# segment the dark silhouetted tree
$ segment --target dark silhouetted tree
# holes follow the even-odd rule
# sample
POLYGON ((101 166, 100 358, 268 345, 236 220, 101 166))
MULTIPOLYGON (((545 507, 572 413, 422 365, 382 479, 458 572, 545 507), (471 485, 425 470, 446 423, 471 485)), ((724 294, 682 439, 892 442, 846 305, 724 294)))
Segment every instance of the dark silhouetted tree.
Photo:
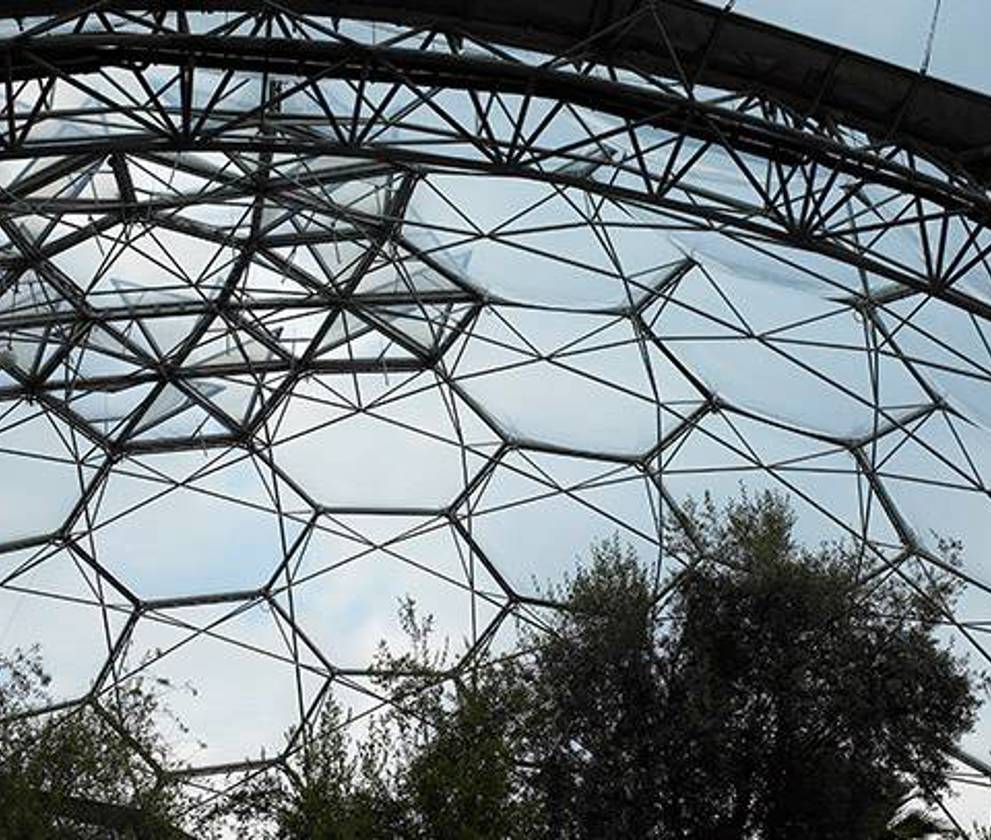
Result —
POLYGON ((0 836, 28 840, 53 837, 104 838, 109 836, 166 838, 182 836, 176 828, 188 803, 178 784, 163 772, 174 767, 154 720, 162 710, 158 693, 141 680, 134 680, 103 698, 98 707, 94 701, 40 716, 31 712, 50 704, 49 681, 37 649, 0 656, 0 836))
MULTIPOLYGON (((721 510, 710 502, 688 506, 686 519, 668 534, 668 553, 684 564, 662 583, 660 599, 635 555, 611 541, 594 548, 591 561, 557 593, 566 606, 539 647, 529 678, 533 691, 530 761, 542 768, 535 778, 553 837, 619 836, 780 840, 784 838, 874 838, 882 835, 898 806, 911 791, 930 799, 945 790, 950 766, 945 751, 975 722, 980 682, 961 657, 939 643, 936 632, 960 590, 952 574, 914 560, 867 557, 848 543, 805 548, 794 539, 795 515, 784 498, 772 493, 744 495, 721 510)), ((959 546, 943 545, 943 569, 959 564, 959 546)))
POLYGON ((535 651, 524 676, 531 695, 526 709, 528 762, 536 769, 531 781, 546 818, 546 830, 549 837, 591 837, 622 836, 650 838, 659 830, 664 784, 664 755, 668 746, 660 736, 665 708, 655 637, 655 604, 650 582, 634 553, 614 540, 592 546, 590 562, 547 597, 562 602, 566 608, 551 620, 550 631, 524 632, 524 644, 535 651))
POLYGON ((352 723, 332 696, 328 697, 317 722, 277 770, 259 775, 232 792, 215 814, 236 821, 240 836, 292 840, 375 840, 393 838, 412 840, 505 840, 532 838, 536 817, 518 766, 520 727, 525 719, 523 704, 529 699, 517 672, 510 664, 450 670, 446 648, 433 650, 431 616, 418 617, 412 600, 402 602, 399 615, 410 649, 399 655, 383 644, 377 657, 376 682, 393 699, 394 707, 370 721, 364 737, 354 738, 349 734, 352 723))
POLYGON ((616 837, 724 840, 875 840, 922 835, 941 826, 903 808, 913 798, 931 799, 946 790, 950 766, 946 751, 974 722, 984 677, 971 671, 965 658, 939 640, 938 631, 961 591, 953 571, 960 562, 960 547, 944 543, 937 565, 905 554, 890 558, 849 543, 804 547, 794 537, 795 515, 783 496, 745 493, 721 509, 708 500, 690 505, 665 536, 669 571, 656 581, 633 552, 614 539, 593 546, 587 563, 543 595, 563 608, 548 612, 539 631, 521 623, 516 650, 501 660, 476 650, 467 667, 449 668, 445 650, 434 652, 430 617, 419 618, 410 601, 400 611, 411 649, 400 656, 381 648, 377 681, 395 705, 355 744, 342 734, 348 721, 334 705, 257 804, 276 818, 279 839, 377 837, 553 840, 616 837))

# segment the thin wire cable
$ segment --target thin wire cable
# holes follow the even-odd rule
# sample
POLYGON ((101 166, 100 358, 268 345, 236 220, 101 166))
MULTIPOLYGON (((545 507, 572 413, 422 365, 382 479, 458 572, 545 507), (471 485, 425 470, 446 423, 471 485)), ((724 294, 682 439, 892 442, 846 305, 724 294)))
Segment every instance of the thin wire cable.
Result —
POLYGON ((941 0, 935 0, 934 9, 926 42, 923 60, 919 71, 921 75, 927 75, 931 60, 933 47, 941 6, 941 0))

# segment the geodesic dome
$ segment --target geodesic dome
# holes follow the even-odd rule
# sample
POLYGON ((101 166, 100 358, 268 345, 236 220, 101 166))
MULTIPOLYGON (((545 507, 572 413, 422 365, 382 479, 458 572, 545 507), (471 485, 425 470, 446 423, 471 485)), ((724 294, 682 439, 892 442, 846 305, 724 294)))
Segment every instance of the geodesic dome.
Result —
POLYGON ((991 465, 991 239, 983 138, 991 108, 981 96, 694 3, 577 3, 524 16, 514 3, 477 3, 461 16, 444 4, 194 3, 105 1, 78 11, 65 2, 14 3, 0 13, 5 61, 0 160, 0 645, 42 643, 60 701, 94 700, 141 675, 196 684, 198 697, 175 700, 191 731, 172 733, 192 772, 207 774, 277 753, 330 686, 354 708, 383 701, 367 676, 379 639, 396 637, 396 600, 410 594, 448 637, 481 647, 509 632, 514 615, 539 620, 544 582, 560 578, 593 539, 616 532, 662 575, 679 562, 665 553, 663 527, 689 496, 771 486, 791 495, 807 540, 848 539, 862 546, 867 570, 940 563, 935 534, 963 540, 966 595, 946 630, 979 661, 991 607, 986 559, 991 465))

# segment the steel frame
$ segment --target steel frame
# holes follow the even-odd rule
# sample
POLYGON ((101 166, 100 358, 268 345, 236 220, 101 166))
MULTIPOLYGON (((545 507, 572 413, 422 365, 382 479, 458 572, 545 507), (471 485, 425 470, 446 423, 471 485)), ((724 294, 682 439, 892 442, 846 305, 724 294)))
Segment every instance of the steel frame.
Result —
MULTIPOLYGON (((889 488, 906 477, 887 467, 907 448, 933 459, 945 476, 910 480, 991 500, 979 457, 963 442, 962 429, 984 423, 945 383, 987 389, 991 368, 987 321, 991 320, 991 200, 969 169, 896 135, 878 137, 772 97, 758 83, 720 90, 701 86, 704 64, 666 77, 603 57, 602 40, 619 29, 657 25, 651 6, 637 7, 565 54, 538 54, 422 22, 378 28, 265 2, 203 16, 175 4, 102 3, 27 21, 1 44, 0 162, 7 166, 0 196, 0 331, 13 357, 0 368, 0 453, 26 455, 3 437, 42 419, 62 437, 63 452, 39 456, 76 467, 78 484, 71 507, 52 527, 30 535, 0 533, 0 589, 59 600, 31 585, 30 573, 60 557, 73 560, 107 626, 123 616, 122 630, 107 633, 106 660, 80 702, 108 703, 114 686, 154 668, 156 656, 133 669, 126 660, 132 634, 145 622, 182 628, 188 643, 223 635, 224 621, 264 604, 286 638, 286 650, 263 652, 294 669, 298 699, 297 735, 274 764, 290 755, 330 685, 346 686, 388 703, 363 681, 374 669, 336 664, 295 615, 294 590, 378 552, 444 581, 471 600, 468 663, 513 616, 536 623, 548 600, 511 581, 497 555, 475 535, 479 517, 553 497, 585 509, 653 546, 657 568, 680 561, 663 554, 664 517, 684 517, 671 483, 680 472, 710 475, 750 469, 783 487, 864 549, 872 575, 902 575, 913 563, 946 568, 889 488), (110 480, 139 473, 173 495, 239 463, 257 471, 282 534, 282 551, 258 586, 163 596, 146 596, 106 561, 93 536, 107 526, 100 508, 110 480), (590 265, 531 243, 553 228, 465 223, 455 232, 411 212, 415 196, 468 175, 535 185, 543 200, 559 201, 600 245, 624 299, 592 305, 535 301, 490 288, 456 260, 458 252, 491 242, 580 272, 590 265), (296 434, 315 436, 353 418, 375 418, 458 450, 463 476, 453 497, 402 505, 328 502, 285 467, 280 454, 295 438, 281 427, 304 393, 328 420, 296 434), (474 392, 474 381, 534 368, 577 376, 620 397, 654 406, 657 433, 643 449, 582 446, 513 427, 474 392), (747 343, 858 405, 872 418, 868 429, 852 435, 758 410, 716 387, 683 358, 665 320, 673 310, 707 321, 717 338, 747 343), (798 274, 806 256, 823 261, 803 274, 817 285, 821 306, 767 330, 751 324, 713 273, 717 260, 688 248, 645 278, 625 271, 618 238, 624 230, 703 235, 798 274), (157 236, 180 237, 214 253, 219 265, 196 277, 178 255, 147 258, 171 283, 109 285, 102 273, 74 276, 67 259, 92 242, 111 255, 142 248, 157 236), (385 540, 357 535, 353 554, 306 572, 302 560, 313 537, 348 530, 348 516, 421 521, 385 540), (822 458, 836 457, 859 494, 860 521, 850 523, 804 483, 822 458), (592 325, 548 352, 513 323, 521 313, 582 313, 592 325), (653 530, 637 527, 593 500, 594 490, 640 486, 653 511, 653 530), (461 579, 425 567, 407 548, 412 539, 446 532, 461 554, 461 579), (609 347, 641 360, 648 387, 639 390, 581 366, 609 347), (809 349, 857 352, 870 370, 866 393, 802 356, 809 349), (805 455, 769 458, 748 440, 748 423, 806 441, 805 455), (428 392, 446 407, 444 430, 393 413, 428 392), (158 456, 203 450, 205 464, 180 480, 150 466, 158 456), (702 440, 732 455, 733 467, 682 466, 683 452, 702 440), (909 405, 889 403, 882 388, 894 365, 922 395, 909 405), (490 486, 505 474, 527 479, 531 491, 485 506, 490 486), (597 465, 595 475, 574 481, 553 475, 542 458, 597 465), (515 354, 515 359, 463 372, 474 346, 515 354), (228 614, 201 626, 169 611, 228 604, 228 614), (138 395, 115 415, 93 416, 86 400, 138 395), (250 274, 263 270, 292 283, 290 292, 251 286, 250 274), (861 344, 832 329, 837 312, 859 319, 861 344), (960 451, 943 451, 926 437, 936 423, 948 428, 960 451), (665 376, 678 378, 695 391, 691 401, 665 398, 665 376), (713 287, 711 311, 687 298, 696 281, 713 287), (369 184, 366 203, 334 199, 357 184, 369 184), (164 326, 180 321, 184 333, 170 346, 159 346, 164 326), (219 398, 240 388, 251 393, 237 412, 219 398), (366 401, 362 381, 398 378, 366 401), (925 320, 935 306, 953 316, 946 330, 925 320), (309 673, 326 681, 318 695, 307 697, 302 684, 309 673), (815 340, 786 335, 815 322, 825 329, 815 340), (220 224, 196 216, 223 207, 234 216, 220 224), (350 247, 353 257, 332 268, 325 254, 350 247), (596 343, 617 324, 627 331, 623 342, 596 343), (987 358, 975 357, 963 334, 983 341, 987 358), (317 323, 291 341, 285 336, 308 317, 317 323), (325 383, 350 380, 353 400, 325 383), (873 535, 877 518, 887 521, 888 539, 873 535), (107 370, 82 370, 95 356, 107 370)), ((946 623, 988 662, 987 625, 946 611, 946 623)), ((258 768, 253 760, 159 771, 193 779, 258 768)), ((979 599, 991 595, 983 567, 950 567, 979 599)), ((661 26, 655 40, 667 66, 681 65, 661 26)), ((158 501, 155 493, 117 517, 158 501)))

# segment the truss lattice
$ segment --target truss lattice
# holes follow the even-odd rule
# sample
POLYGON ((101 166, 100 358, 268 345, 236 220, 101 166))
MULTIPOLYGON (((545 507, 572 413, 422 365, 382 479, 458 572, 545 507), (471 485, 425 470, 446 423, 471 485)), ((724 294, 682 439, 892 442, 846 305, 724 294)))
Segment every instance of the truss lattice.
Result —
POLYGON ((382 702, 367 675, 377 640, 392 633, 396 598, 408 592, 471 652, 508 632, 510 616, 538 622, 544 604, 533 581, 557 578, 592 538, 617 531, 661 572, 679 563, 663 551, 662 528, 687 496, 772 485, 792 495, 810 539, 847 538, 863 548, 866 570, 939 562, 932 531, 965 540, 967 595, 946 626, 979 660, 988 656, 991 415, 991 206, 984 188, 948 158, 776 102, 756 88, 719 90, 603 60, 602 40, 618 26, 663 28, 646 6, 565 56, 527 52, 460 32, 299 14, 273 3, 214 13, 136 10, 107 2, 90 11, 0 22, 4 60, 0 140, 0 630, 4 645, 40 640, 53 660, 62 700, 92 702, 139 675, 194 676, 201 698, 181 713, 208 748, 189 751, 192 777, 279 753, 283 730, 305 722, 330 686, 356 709, 382 702), (242 720, 256 720, 257 743, 244 744, 242 720))

